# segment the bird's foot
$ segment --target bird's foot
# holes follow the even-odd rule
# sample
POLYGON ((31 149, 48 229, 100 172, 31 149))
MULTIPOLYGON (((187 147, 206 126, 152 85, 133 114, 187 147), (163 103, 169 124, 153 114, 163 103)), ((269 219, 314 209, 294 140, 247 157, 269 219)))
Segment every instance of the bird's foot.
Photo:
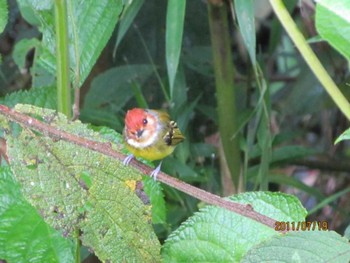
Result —
POLYGON ((129 165, 130 161, 134 158, 134 155, 133 154, 129 154, 123 161, 123 163, 125 166, 129 165))
POLYGON ((150 177, 152 177, 155 181, 157 180, 157 176, 159 173, 161 168, 162 162, 162 160, 157 167, 151 172, 150 177))

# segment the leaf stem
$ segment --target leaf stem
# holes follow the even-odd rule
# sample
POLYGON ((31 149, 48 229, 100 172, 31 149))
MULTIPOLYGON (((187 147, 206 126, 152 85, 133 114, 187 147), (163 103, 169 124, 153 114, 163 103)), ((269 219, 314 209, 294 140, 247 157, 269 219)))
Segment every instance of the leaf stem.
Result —
POLYGON ((72 114, 71 111, 71 93, 69 77, 69 57, 68 44, 67 11, 66 0, 55 0, 55 18, 56 40, 56 48, 57 64, 56 68, 57 76, 57 87, 58 111, 64 113, 69 120, 72 114))
POLYGON ((306 41, 304 37, 299 30, 287 10, 282 0, 270 0, 270 3, 276 15, 298 49, 308 65, 338 107, 350 121, 350 105, 345 97, 338 88, 321 63, 306 41))

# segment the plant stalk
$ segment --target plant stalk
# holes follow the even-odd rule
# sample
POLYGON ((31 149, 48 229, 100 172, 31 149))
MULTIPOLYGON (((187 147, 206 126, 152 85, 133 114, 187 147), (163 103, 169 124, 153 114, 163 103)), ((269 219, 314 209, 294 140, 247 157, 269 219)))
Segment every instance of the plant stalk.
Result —
POLYGON ((55 18, 56 40, 56 53, 57 61, 56 65, 57 85, 57 101, 58 111, 64 113, 70 120, 72 116, 71 105, 71 91, 69 77, 69 61, 68 38, 68 30, 67 23, 68 25, 66 0, 55 0, 55 18))
POLYGON ((227 17, 228 13, 226 4, 224 2, 220 4, 214 4, 208 3, 209 21, 211 40, 213 53, 214 67, 216 86, 217 108, 219 119, 219 130, 225 155, 227 162, 236 191, 239 192, 240 178, 241 175, 240 170, 240 153, 238 140, 238 136, 233 136, 238 130, 236 106, 236 101, 234 79, 234 69, 231 50, 229 30, 227 17))
POLYGON ((282 0, 270 0, 270 3, 276 15, 298 49, 308 65, 338 107, 350 121, 350 104, 342 93, 338 88, 313 51, 306 41, 304 37, 299 30, 287 10, 282 0))

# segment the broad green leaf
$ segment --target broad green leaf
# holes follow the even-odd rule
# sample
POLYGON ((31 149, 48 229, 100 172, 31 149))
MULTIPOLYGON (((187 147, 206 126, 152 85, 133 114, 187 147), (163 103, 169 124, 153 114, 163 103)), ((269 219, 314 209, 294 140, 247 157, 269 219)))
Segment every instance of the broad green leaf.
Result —
POLYGON ((149 177, 144 177, 143 179, 144 189, 145 193, 149 196, 150 201, 152 205, 152 220, 153 224, 165 224, 166 222, 166 209, 163 191, 161 186, 160 184, 149 177))
MULTIPOLYGON (((68 0, 67 4, 69 39, 69 44, 71 73, 71 79, 73 83, 77 78, 80 86, 83 83, 90 72, 92 68, 111 35, 117 22, 123 6, 122 1, 114 1, 104 0, 100 1, 86 0, 68 0)), ((56 66, 55 51, 54 13, 52 9, 51 1, 43 3, 36 1, 18 0, 18 4, 22 14, 28 22, 38 26, 43 35, 42 40, 42 51, 37 60, 38 64, 54 75, 56 66)))
POLYGON ((118 29, 118 33, 114 51, 115 54, 117 48, 119 45, 125 34, 134 20, 144 2, 144 0, 132 0, 124 7, 125 11, 123 11, 122 18, 121 16, 118 29))
POLYGON ((107 108, 97 109, 99 108, 82 108, 80 112, 80 120, 81 120, 86 123, 93 123, 94 125, 103 126, 107 126, 117 130, 121 131, 124 125, 124 124, 120 118, 113 112, 107 108))
POLYGON ((271 158, 271 162, 284 162, 282 161, 288 162, 288 161, 313 155, 319 152, 315 149, 307 148, 303 146, 295 145, 286 145, 288 146, 279 147, 273 150, 271 158))
POLYGON ((53 6, 54 0, 32 0, 27 2, 30 2, 33 7, 38 10, 50 10, 53 6))
POLYGON ((213 76, 213 69, 212 62, 213 60, 211 47, 207 46, 196 46, 192 47, 188 47, 184 48, 184 52, 182 61, 187 67, 196 72, 205 76, 213 76))
POLYGON ((169 82, 171 98, 173 95, 173 91, 175 79, 179 62, 181 52, 183 32, 185 15, 186 7, 186 0, 168 0, 167 12, 166 21, 166 60, 169 82))
MULTIPOLYGON (((324 106, 324 99, 325 93, 317 80, 314 75, 309 73, 305 64, 300 65, 302 66, 296 67, 297 71, 287 74, 290 76, 297 75, 297 80, 292 86, 289 92, 285 95, 285 99, 283 101, 280 106, 283 114, 302 116, 306 114, 311 114, 319 112, 324 106), (305 87, 309 87, 306 90, 305 87)), ((296 61, 293 62, 291 61, 297 59, 292 55, 283 62, 288 63, 300 63, 296 61)), ((292 49, 295 49, 294 45, 292 49)), ((281 63, 282 66, 282 60, 281 63)))
MULTIPOLYGON (((173 175, 177 174, 181 176, 181 179, 186 181, 187 182, 197 182, 203 180, 203 178, 200 178, 198 173, 188 165, 184 163, 185 162, 180 160, 185 158, 175 158, 170 156, 163 161, 162 167, 165 172, 173 175)), ((179 145, 176 149, 177 153, 181 146, 179 145)))
POLYGON ((138 107, 143 108, 149 108, 147 101, 145 97, 142 92, 142 88, 140 84, 140 83, 135 82, 131 84, 131 88, 132 88, 135 99, 137 103, 138 107))
POLYGON ((190 102, 184 102, 184 104, 179 107, 178 106, 178 110, 175 115, 177 123, 180 129, 180 130, 184 131, 186 130, 189 123, 189 121, 191 117, 191 112, 192 114, 199 101, 201 97, 201 95, 200 94, 197 98, 190 102))
POLYGON ((43 87, 41 88, 33 88, 29 90, 23 90, 11 93, 0 99, 0 103, 8 106, 9 107, 13 107, 18 103, 35 105, 35 106, 48 108, 51 109, 56 109, 56 102, 57 104, 56 95, 56 89, 53 87, 43 87))
POLYGON ((323 208, 327 205, 333 202, 339 198, 343 196, 344 196, 350 192, 350 188, 348 187, 324 199, 318 204, 309 211, 309 215, 310 215, 314 213, 318 210, 323 208))
POLYGON ((255 65, 256 63, 256 39, 254 11, 254 0, 231 0, 234 2, 237 19, 241 34, 251 60, 252 64, 255 65))
POLYGON ((0 34, 2 33, 6 26, 8 18, 8 9, 7 0, 0 0, 0 34))
POLYGON ((141 84, 152 74, 152 69, 151 65, 141 65, 129 65, 112 68, 108 70, 101 74, 92 81, 91 87, 88 93, 85 98, 84 107, 93 108, 100 108, 104 105, 108 105, 113 103, 117 108, 113 108, 116 111, 120 110, 128 101, 132 97, 133 93, 131 86, 132 82, 137 82, 141 84))
MULTIPOLYGON (((162 254, 165 262, 239 262, 246 253, 254 246, 263 241, 281 235, 275 230, 253 220, 231 212, 222 208, 211 206, 207 206, 186 221, 175 231, 170 235, 162 249, 162 254)), ((280 193, 260 192, 250 192, 230 197, 229 199, 236 202, 252 205, 256 211, 279 221, 304 221, 306 215, 306 211, 295 197, 280 193)))
MULTIPOLYGON (((112 122, 117 122, 117 114, 132 97, 134 93, 131 86, 135 83, 142 85, 152 73, 152 66, 145 64, 141 64, 139 65, 129 65, 112 68, 97 76, 93 81, 90 89, 85 98, 83 108, 81 114, 83 119, 96 124, 109 124, 108 122, 104 122, 103 118, 109 120, 112 122)), ((111 123, 113 128, 116 124, 111 123)))
POLYGON ((348 129, 344 132, 336 139, 335 144, 339 143, 341 141, 346 140, 350 140, 350 128, 348 129))
POLYGON ((216 124, 217 124, 218 119, 218 115, 216 109, 214 107, 202 104, 198 104, 196 108, 205 116, 216 124))
POLYGON ((349 241, 333 231, 300 231, 298 232, 293 232, 280 236, 275 236, 268 240, 252 248, 242 260, 241 262, 320 262, 329 262, 346 263, 350 261, 350 248, 349 241))
POLYGON ((13 53, 13 58, 15 62, 20 69, 24 68, 25 66, 26 57, 28 53, 31 49, 36 48, 40 45, 40 41, 39 40, 35 38, 30 38, 32 39, 23 39, 16 43, 13 53))
MULTIPOLYGON (((98 256, 101 261, 110 261, 123 260, 153 262, 159 261, 159 252, 160 246, 152 228, 151 221, 150 206, 144 204, 142 199, 137 195, 136 186, 141 179, 141 174, 131 167, 124 166, 122 162, 83 147, 62 140, 49 138, 43 134, 24 128, 16 136, 9 133, 7 137, 8 156, 11 161, 11 167, 16 179, 20 182, 24 195, 30 202, 37 209, 47 222, 68 237, 80 231, 80 237, 83 245, 89 247, 98 256)), ((81 137, 108 144, 110 143, 97 133, 89 129, 78 121, 72 122, 67 120, 64 115, 54 111, 26 105, 17 105, 15 109, 60 129, 81 137)), ((121 144, 111 146, 120 150, 121 144)))
MULTIPOLYGON (((156 181, 151 178, 146 176, 147 177, 143 177, 143 187, 145 192, 149 198, 152 205, 152 224, 164 224, 166 220, 166 212, 164 196, 162 188, 160 184, 156 181)), ((123 141, 119 134, 116 131, 106 127, 98 127, 97 129, 99 133, 106 139, 113 142, 113 143, 118 144, 123 143, 123 141)), ((140 193, 140 188, 136 190, 140 193)))
POLYGON ((1 166, 0 171, 0 259, 10 262, 73 262, 75 257, 75 245, 72 240, 63 238, 60 233, 47 225, 36 211, 23 197, 18 184, 14 179, 11 171, 8 166, 1 166))
POLYGON ((184 69, 180 63, 175 79, 174 86, 174 87, 172 95, 172 104, 171 111, 176 114, 174 114, 175 119, 177 117, 176 113, 180 111, 187 102, 188 104, 188 98, 187 94, 188 90, 184 69))
POLYGON ((278 184, 282 186, 288 186, 296 188, 301 190, 310 195, 311 195, 315 196, 319 201, 325 197, 323 195, 318 188, 311 187, 305 184, 296 178, 294 177, 288 176, 284 174, 269 174, 268 178, 270 183, 274 183, 278 184))
POLYGON ((191 152, 192 154, 195 158, 200 157, 212 157, 212 155, 216 153, 217 149, 215 146, 207 143, 192 143, 191 146, 191 152))
POLYGON ((348 60, 350 60, 350 52, 349 48, 350 42, 350 15, 350 2, 347 0, 318 0, 316 7, 316 28, 321 37, 327 41, 337 50, 348 60))

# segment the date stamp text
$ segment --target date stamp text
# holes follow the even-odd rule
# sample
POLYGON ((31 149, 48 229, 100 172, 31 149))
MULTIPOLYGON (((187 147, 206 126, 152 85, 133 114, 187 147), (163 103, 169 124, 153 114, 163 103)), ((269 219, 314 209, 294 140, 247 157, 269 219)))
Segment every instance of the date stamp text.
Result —
POLYGON ((326 221, 300 221, 296 222, 292 221, 276 221, 275 224, 275 230, 278 231, 327 231, 328 229, 328 222, 326 221))

